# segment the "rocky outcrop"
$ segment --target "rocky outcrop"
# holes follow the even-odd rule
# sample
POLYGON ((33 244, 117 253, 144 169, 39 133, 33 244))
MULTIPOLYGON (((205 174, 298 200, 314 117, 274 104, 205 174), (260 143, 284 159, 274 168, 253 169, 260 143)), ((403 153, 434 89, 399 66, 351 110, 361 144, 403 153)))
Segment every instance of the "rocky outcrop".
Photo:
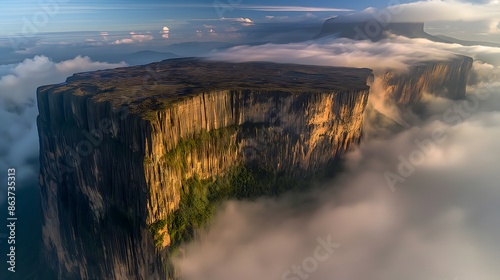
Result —
MULTIPOLYGON (((428 93, 434 95, 452 99, 464 98, 467 80, 472 68, 473 59, 462 55, 451 55, 448 59, 438 60, 405 61, 409 67, 408 71, 393 70, 389 69, 383 73, 376 72, 375 81, 379 83, 387 98, 397 104, 405 106, 419 101, 424 93, 428 93)), ((337 38, 347 38, 355 40, 365 40, 378 41, 389 38, 390 34, 412 38, 424 38, 436 42, 448 42, 424 32, 424 23, 412 22, 391 22, 384 15, 379 18, 374 17, 363 20, 352 15, 334 17, 326 21, 317 37, 318 38, 333 36, 337 38)))
MULTIPOLYGON (((369 89, 366 81, 372 79, 371 69, 361 69, 264 63, 237 63, 213 62, 194 59, 175 59, 147 65, 78 74, 71 77, 63 84, 41 87, 38 91, 40 150, 40 182, 43 212, 43 241, 49 263, 58 273, 59 279, 174 279, 175 274, 168 262, 170 250, 178 236, 168 230, 179 215, 183 200, 190 191, 188 182, 192 179, 211 182, 228 175, 235 166, 258 166, 275 175, 283 174, 296 179, 310 178, 336 161, 341 154, 360 141, 369 89)), ((424 92, 456 99, 464 96, 466 77, 473 61, 469 57, 457 57, 448 61, 437 61, 411 66, 408 72, 397 74, 386 73, 377 78, 388 97, 401 105, 410 105, 419 100, 424 92)), ((270 190, 258 189, 263 193, 270 190)))
POLYGON ((472 68, 473 59, 469 57, 456 55, 448 60, 442 61, 429 61, 410 66, 407 72, 401 73, 393 71, 388 71, 383 75, 376 78, 380 80, 385 95, 388 99, 392 100, 397 104, 405 106, 414 104, 420 100, 425 92, 426 93, 455 100, 460 99, 465 97, 467 80, 472 68))
POLYGON ((41 87, 38 91, 40 150, 41 169, 40 174, 43 214, 43 238, 47 255, 61 279, 167 279, 174 276, 167 263, 170 238, 164 220, 180 206, 185 181, 194 177, 209 180, 225 174, 232 166, 252 164, 263 166, 277 174, 286 173, 293 177, 309 177, 335 160, 353 144, 360 141, 364 110, 367 102, 369 88, 366 83, 371 74, 371 70, 264 63, 246 63, 236 64, 185 59, 176 59, 149 65, 79 74, 69 78, 64 84, 41 87))

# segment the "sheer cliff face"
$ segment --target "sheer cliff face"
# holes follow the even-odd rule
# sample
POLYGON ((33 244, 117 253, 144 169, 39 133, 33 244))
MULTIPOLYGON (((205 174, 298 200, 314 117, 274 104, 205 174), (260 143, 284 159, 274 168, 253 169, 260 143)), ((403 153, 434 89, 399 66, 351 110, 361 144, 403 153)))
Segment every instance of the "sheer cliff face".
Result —
POLYGON ((148 224, 164 218, 167 213, 177 208, 180 197, 181 181, 197 174, 202 178, 209 178, 223 173, 232 166, 253 161, 269 166, 276 172, 285 172, 298 176, 306 176, 325 166, 343 152, 352 144, 360 141, 364 110, 369 93, 365 90, 339 91, 308 93, 294 93, 245 90, 241 91, 222 90, 201 94, 179 102, 174 107, 158 112, 150 119, 151 133, 146 139, 145 158, 147 164, 145 170, 146 179, 150 192, 150 199, 148 203, 148 224), (217 141, 208 141, 187 151, 181 155, 167 157, 168 152, 175 148, 178 142, 206 131, 218 130, 237 126, 223 136, 218 137, 217 141), (170 163, 185 161, 183 168, 170 163))
MULTIPOLYGON (((438 61, 405 61, 409 66, 408 72, 403 73, 398 70, 389 70, 380 74, 374 65, 375 81, 385 93, 385 97, 398 105, 410 105, 419 101, 424 93, 428 93, 434 95, 452 99, 464 98, 467 79, 472 67, 472 58, 459 55, 451 55, 449 59, 438 61)), ((360 40, 378 41, 389 38, 391 34, 412 38, 424 38, 436 42, 447 42, 424 31, 424 23, 374 21, 373 19, 365 20, 348 15, 333 18, 326 21, 316 38, 330 36, 360 40)))
POLYGON ((180 59, 143 66, 79 74, 68 79, 67 83, 39 88, 38 94, 41 173, 40 178, 43 212, 43 237, 47 255, 62 279, 165 279, 173 275, 167 266, 165 248, 170 242, 166 226, 161 225, 155 237, 150 228, 178 208, 184 181, 194 176, 207 179, 223 176, 233 165, 260 164, 277 173, 284 172, 294 177, 306 177, 325 167, 360 139, 364 111, 368 97, 367 79, 371 74, 371 70, 262 63, 237 64, 180 59))
POLYGON ((451 99, 465 98, 467 78, 472 68, 473 59, 469 57, 463 56, 456 56, 446 61, 438 61, 421 63, 410 67, 406 73, 397 73, 389 71, 382 75, 376 76, 385 92, 386 97, 401 105, 410 105, 420 100, 423 94, 426 93, 451 99))

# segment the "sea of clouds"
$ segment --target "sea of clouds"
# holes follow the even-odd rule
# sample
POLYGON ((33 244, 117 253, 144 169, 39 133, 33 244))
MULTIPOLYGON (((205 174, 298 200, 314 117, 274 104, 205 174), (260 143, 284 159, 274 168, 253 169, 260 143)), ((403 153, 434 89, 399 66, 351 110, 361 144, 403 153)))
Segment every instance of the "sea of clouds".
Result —
MULTIPOLYGON (((453 101, 427 96, 423 99, 424 113, 401 112, 390 107, 383 110, 386 114, 409 125, 403 130, 389 131, 375 138, 365 138, 362 144, 345 157, 347 170, 333 181, 305 193, 291 193, 276 199, 262 199, 250 202, 232 201, 226 204, 206 233, 187 247, 185 254, 176 260, 176 265, 188 280, 261 279, 303 279, 396 280, 400 279, 459 280, 481 280, 498 279, 500 269, 496 264, 500 256, 500 242, 497 236, 500 229, 499 147, 500 127, 500 48, 437 43, 426 40, 393 36, 379 42, 357 41, 329 38, 299 43, 240 46, 210 55, 212 59, 235 61, 261 60, 320 65, 366 67, 374 69, 376 75, 388 69, 406 70, 409 64, 430 59, 444 60, 456 53, 475 57, 474 70, 476 77, 468 89, 467 101, 453 101), (323 246, 325 242, 336 243, 328 250, 323 246)), ((24 180, 36 180, 38 156, 36 89, 40 85, 61 83, 73 73, 126 66, 122 63, 95 62, 84 56, 56 63, 46 56, 36 56, 17 64, 0 66, 0 171, 14 166, 24 180)), ((377 98, 369 97, 372 105, 379 102, 377 98)), ((0 201, 4 201, 5 195, 0 192, 0 201)), ((440 5, 437 0, 428 5, 440 5)), ((371 96, 382 96, 376 92, 371 96)))
POLYGON ((259 46, 241 46, 212 55, 213 59, 236 61, 260 60, 309 64, 366 67, 374 69, 376 75, 390 68, 404 70, 408 64, 429 59, 445 59, 454 54, 470 55, 476 59, 473 68, 476 78, 468 87, 467 100, 453 101, 426 95, 422 102, 421 114, 388 110, 396 118, 406 120, 407 128, 363 139, 362 143, 345 157, 347 171, 329 183, 305 193, 292 193, 277 199, 262 199, 250 202, 231 201, 219 212, 213 224, 176 259, 176 265, 187 280, 259 279, 264 280, 278 279, 421 280, 471 279, 482 280, 498 279, 500 268, 495 264, 500 257, 500 215, 500 172, 500 148, 498 141, 500 134, 500 69, 497 62, 500 49, 480 46, 467 47, 455 44, 436 43, 423 39, 411 39, 396 36, 379 42, 355 41, 347 39, 329 39, 289 44, 270 44, 259 46), (331 255, 324 246, 317 248, 328 241, 337 245, 331 255))
MULTIPOLYGON (((38 135, 36 123, 38 112, 36 101, 36 90, 39 86, 64 82, 67 77, 74 73, 127 66, 123 63, 113 64, 109 63, 92 61, 87 57, 78 56, 73 59, 56 63, 44 56, 36 56, 31 59, 27 59, 20 63, 0 66, 0 170, 7 170, 7 168, 17 168, 19 180, 31 180, 38 176, 37 164, 39 152, 38 135)), ((0 192, 0 202, 5 198, 5 194, 0 192)))

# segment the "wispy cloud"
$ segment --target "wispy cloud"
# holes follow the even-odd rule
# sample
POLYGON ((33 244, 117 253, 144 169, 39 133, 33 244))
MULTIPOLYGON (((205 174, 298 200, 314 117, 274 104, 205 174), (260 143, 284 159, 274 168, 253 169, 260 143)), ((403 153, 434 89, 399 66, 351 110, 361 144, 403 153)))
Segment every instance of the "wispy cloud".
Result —
MULTIPOLYGON (((469 86, 468 100, 454 101, 428 97, 420 106, 427 116, 420 121, 413 111, 414 125, 405 130, 376 139, 365 137, 362 144, 344 157, 346 170, 331 183, 309 192, 298 192, 276 198, 262 199, 249 202, 231 201, 222 208, 207 230, 197 233, 197 237, 174 262, 186 280, 208 280, 345 279, 355 280, 418 279, 474 279, 489 280, 498 279, 499 267, 494 265, 500 251, 498 239, 499 223, 496 204, 500 196, 498 181, 497 139, 500 135, 500 78, 497 65, 476 62, 474 66, 479 83, 469 86), (398 158, 410 158, 422 142, 441 128, 448 142, 427 146, 430 155, 423 158, 415 172, 394 195, 389 190, 383 175, 386 170, 393 170, 398 158), (329 235, 342 246, 320 264, 301 269, 300 262, 314 250, 316 237, 329 235), (461 105, 468 104, 463 116, 450 121, 446 115, 461 105), (489 99, 476 103, 472 100, 488 92, 489 99), (295 273, 287 273, 291 266, 295 273)), ((420 61, 447 57, 446 53, 483 54, 500 53, 500 48, 437 43, 428 40, 393 37, 379 42, 327 39, 289 44, 268 44, 257 46, 239 46, 220 52, 239 61, 256 60, 306 64, 354 66, 376 68, 403 65, 408 61, 420 61)), ((369 106, 374 105, 372 98, 377 87, 371 87, 369 106)))
POLYGON ((148 33, 146 34, 139 34, 134 32, 130 32, 130 38, 126 38, 118 40, 117 40, 112 44, 124 44, 141 43, 146 41, 150 41, 154 39, 152 35, 148 33))
MULTIPOLYGON (((78 56, 72 59, 59 62, 55 62, 45 56, 36 56, 20 63, 8 65, 1 65, 0 70, 0 118, 3 122, 16 125, 0 125, 0 170, 5 170, 10 166, 16 166, 23 171, 21 179, 36 178, 38 170, 32 163, 38 161, 38 141, 36 119, 38 112, 36 104, 36 88, 42 85, 53 84, 62 82, 69 76, 75 73, 128 66, 124 63, 112 63, 92 61, 89 57, 78 56)), ((0 200, 4 201, 5 197, 3 192, 0 192, 0 200)))
MULTIPOLYGON (((173 4, 159 4, 143 3, 139 4, 135 3, 124 3, 119 5, 101 4, 87 4, 73 3, 75 4, 68 3, 63 7, 65 8, 59 12, 72 14, 75 13, 85 13, 89 11, 116 10, 140 10, 163 9, 167 8, 170 9, 182 8, 197 9, 214 8, 214 4, 185 4, 181 3, 173 4)), ((291 6, 279 6, 257 5, 236 5, 232 8, 236 9, 262 11, 289 12, 302 12, 343 11, 352 11, 354 10, 341 8, 319 7, 291 6)), ((4 12, 13 13, 20 15, 32 13, 38 11, 38 6, 28 6, 24 7, 14 6, 8 6, 10 7, 5 7, 4 12)))
POLYGON ((354 11, 351 9, 336 8, 322 7, 316 7, 294 6, 276 6, 256 5, 241 5, 236 7, 237 9, 248 10, 260 11, 275 12, 345 12, 354 11))
POLYGON ((244 26, 250 26, 254 24, 254 23, 251 19, 247 18, 226 18, 224 17, 220 19, 224 21, 231 21, 240 23, 244 26))
POLYGON ((160 30, 160 34, 162 34, 162 38, 168 39, 169 38, 169 34, 170 30, 167 26, 164 26, 162 30, 161 32, 160 30))

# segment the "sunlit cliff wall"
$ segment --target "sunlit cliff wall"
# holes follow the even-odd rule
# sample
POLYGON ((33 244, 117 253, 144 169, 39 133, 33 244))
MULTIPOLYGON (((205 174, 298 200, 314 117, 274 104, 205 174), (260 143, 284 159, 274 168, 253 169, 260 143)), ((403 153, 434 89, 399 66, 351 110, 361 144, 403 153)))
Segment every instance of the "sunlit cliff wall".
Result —
POLYGON ((467 79, 472 68, 473 58, 458 55, 444 61, 431 61, 410 66, 407 72, 403 73, 399 73, 394 71, 388 71, 383 75, 376 77, 380 80, 386 96, 397 104, 402 105, 409 105, 413 104, 421 99, 424 93, 430 94, 456 100, 465 97, 467 79))
POLYGON ((149 227, 178 208, 184 181, 194 176, 209 178, 225 174, 232 166, 254 163, 265 166, 277 173, 285 173, 298 178, 309 177, 335 160, 352 145, 360 141, 364 110, 367 103, 369 90, 366 82, 372 72, 367 69, 339 69, 323 67, 264 64, 234 64, 211 62, 207 64, 191 60, 178 60, 149 66, 155 71, 155 86, 150 89, 130 90, 141 86, 147 71, 146 66, 74 75, 65 84, 43 87, 38 90, 40 153, 41 168, 40 175, 43 215, 43 239, 48 261, 58 273, 60 279, 168 279, 174 276, 167 263, 170 240, 165 225, 160 229, 162 240, 156 240, 149 227), (183 66, 184 71, 181 76, 194 82, 180 89, 168 87, 170 83, 182 83, 176 75, 183 66), (213 77, 241 80, 242 84, 230 85, 213 77), (258 77, 268 77, 255 83, 261 85, 256 87, 251 84, 258 77), (257 72, 246 78, 239 71, 257 72), (193 92, 185 88, 199 88, 193 92))
MULTIPOLYGON (((316 172, 326 168, 361 138, 364 114, 369 92, 371 70, 262 63, 241 63, 206 62, 190 59, 178 59, 149 65, 79 74, 69 78, 64 84, 41 87, 38 91, 40 150, 40 183, 43 213, 43 238, 47 261, 58 273, 59 279, 174 279, 176 274, 168 264, 170 241, 168 226, 160 223, 177 210, 186 191, 185 181, 194 177, 210 180, 226 174, 235 166, 255 164, 275 174, 283 174, 298 179, 312 177, 316 172), (151 225, 160 225, 156 232, 151 231, 151 225)), ((437 62, 414 66, 408 73, 396 75, 388 73, 381 79, 388 97, 404 106, 419 100, 424 91, 456 99, 465 94, 465 78, 470 68, 470 58, 461 58, 450 62, 437 62)))

